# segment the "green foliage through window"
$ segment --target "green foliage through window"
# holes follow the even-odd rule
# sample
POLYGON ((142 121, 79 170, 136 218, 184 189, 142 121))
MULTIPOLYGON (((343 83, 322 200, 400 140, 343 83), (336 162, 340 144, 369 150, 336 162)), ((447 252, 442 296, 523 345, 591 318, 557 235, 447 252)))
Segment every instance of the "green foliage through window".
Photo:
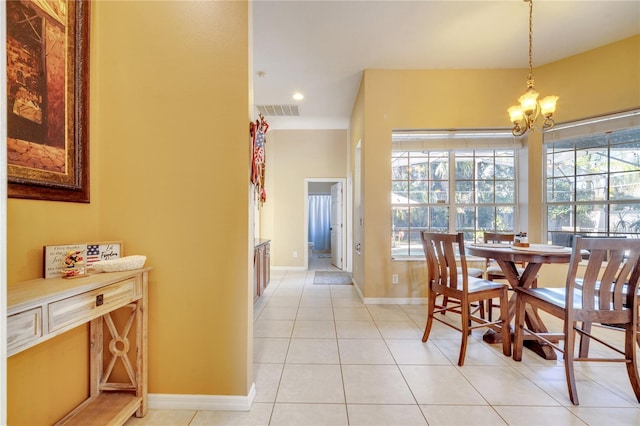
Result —
POLYGON ((615 117, 608 121, 601 118, 592 120, 600 126, 595 133, 589 125, 584 126, 583 134, 574 128, 568 137, 559 136, 551 142, 545 144, 544 155, 545 164, 547 229, 549 242, 560 244, 570 244, 572 234, 600 236, 623 236, 636 238, 640 237, 640 125, 628 126, 629 115, 638 117, 640 111, 625 114, 624 126, 620 126, 615 117), (609 122, 612 129, 607 128, 609 122))
POLYGON ((424 256, 420 238, 420 231, 426 230, 438 232, 464 232, 466 241, 479 241, 483 231, 513 232, 516 212, 516 148, 494 149, 444 149, 422 150, 396 150, 395 146, 391 156, 392 188, 391 200, 392 210, 392 258, 424 256))

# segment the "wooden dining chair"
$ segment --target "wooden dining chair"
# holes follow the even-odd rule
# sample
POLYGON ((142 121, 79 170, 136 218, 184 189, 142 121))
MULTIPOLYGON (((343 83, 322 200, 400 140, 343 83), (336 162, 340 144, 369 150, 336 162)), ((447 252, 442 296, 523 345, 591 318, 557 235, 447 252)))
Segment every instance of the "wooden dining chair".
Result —
MULTIPOLYGON (((579 344, 579 356, 583 358, 588 357, 590 342, 589 336, 593 326, 617 331, 623 331, 625 329, 616 324, 604 323, 596 324, 586 321, 582 322, 581 326, 585 333, 580 335, 579 344)), ((636 341, 639 347, 640 345, 640 305, 639 307, 638 329, 636 336, 636 341)), ((581 253, 583 259, 587 259, 589 256, 589 252, 584 249, 581 253)), ((582 283, 580 279, 576 279, 577 289, 581 289, 582 283)), ((585 236, 588 238, 604 238, 601 236, 585 236)), ((628 286, 624 286, 623 291, 625 294, 628 290, 628 286)), ((627 238, 625 237, 615 236, 614 238, 627 238)))
POLYGON ((625 362, 629 379, 636 398, 640 403, 640 381, 636 357, 635 342, 638 324, 638 300, 637 293, 640 275, 640 239, 592 238, 575 237, 569 269, 564 288, 517 288, 513 359, 517 361, 521 361, 524 334, 532 335, 536 339, 564 353, 564 364, 569 396, 574 405, 579 405, 574 372, 574 361, 607 362, 625 362), (564 324, 562 333, 535 333, 525 327, 524 321, 526 305, 534 309, 540 309, 562 320, 564 324), (583 329, 581 324, 605 323, 616 324, 625 330, 624 349, 620 349, 583 329), (598 342, 615 352, 618 357, 602 358, 582 357, 579 350, 576 357, 576 333, 598 342), (581 254, 583 250, 588 250, 590 255, 582 276, 578 276, 578 267, 583 259, 581 254), (564 346, 560 347, 549 340, 552 336, 564 340, 564 346))
POLYGON ((461 332, 462 337, 458 362, 458 366, 463 366, 466 353, 468 337, 472 330, 483 327, 490 327, 502 334, 503 352, 506 356, 511 356, 511 343, 508 319, 507 285, 469 276, 464 248, 464 237, 462 233, 452 234, 430 233, 422 231, 421 238, 427 262, 429 287, 427 320, 422 340, 424 343, 428 340, 434 319, 448 326, 461 332), (496 321, 489 321, 476 314, 479 306, 483 306, 486 300, 495 297, 500 299, 501 312, 500 319, 496 321), (452 312, 460 315, 460 326, 435 314, 446 312, 452 312), (448 304, 438 307, 435 300, 441 295, 447 298, 448 304))
MULTIPOLYGON (((466 273, 468 276, 476 278, 482 278, 485 274, 485 270, 480 268, 474 268, 468 267, 466 273)), ((475 304, 474 309, 478 311, 481 318, 485 318, 485 303, 475 304)), ((443 295, 442 306, 446 307, 448 303, 448 297, 443 295)), ((462 274, 462 269, 459 265, 457 269, 458 274, 462 274)), ((447 312, 443 310, 441 313, 444 314, 447 312)), ((489 309, 492 306, 488 305, 489 309)))
MULTIPOLYGON (((515 237, 515 233, 498 233, 485 231, 483 234, 483 243, 513 243, 515 237)), ((506 280, 505 275, 500 266, 496 264, 491 259, 487 259, 486 272, 486 277, 489 281, 500 280, 506 280)), ((492 313, 494 305, 493 300, 489 300, 487 306, 487 315, 489 320, 492 320, 492 313)), ((525 265, 516 268, 519 276, 523 274, 525 265)), ((535 280, 533 286, 536 286, 537 282, 535 280)))

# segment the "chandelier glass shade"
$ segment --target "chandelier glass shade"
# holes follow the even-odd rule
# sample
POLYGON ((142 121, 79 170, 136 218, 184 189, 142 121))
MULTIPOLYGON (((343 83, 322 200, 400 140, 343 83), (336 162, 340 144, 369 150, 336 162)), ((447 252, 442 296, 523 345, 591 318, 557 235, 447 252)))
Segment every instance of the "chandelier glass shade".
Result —
POLYGON ((532 58, 532 40, 533 26, 532 24, 533 0, 522 0, 529 3, 529 73, 527 83, 527 89, 523 95, 518 99, 519 105, 511 106, 508 110, 510 120, 513 124, 512 132, 514 136, 522 136, 528 131, 536 128, 544 130, 553 127, 555 123, 553 117, 556 107, 558 96, 549 96, 539 99, 539 93, 535 90, 534 85, 532 58), (541 126, 537 124, 537 119, 541 116, 544 118, 541 126))

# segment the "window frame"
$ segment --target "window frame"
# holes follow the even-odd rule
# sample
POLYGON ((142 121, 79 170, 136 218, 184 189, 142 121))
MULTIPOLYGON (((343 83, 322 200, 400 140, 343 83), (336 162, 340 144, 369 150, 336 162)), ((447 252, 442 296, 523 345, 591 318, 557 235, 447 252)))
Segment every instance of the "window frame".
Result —
POLYGON ((474 217, 472 226, 459 228, 469 242, 480 239, 483 231, 491 231, 514 232, 519 223, 519 180, 520 167, 519 154, 522 148, 523 139, 514 137, 508 129, 470 129, 466 130, 394 130, 392 134, 391 167, 391 260, 402 260, 423 259, 424 254, 419 243, 419 231, 432 228, 437 232, 457 232, 457 214, 451 214, 464 206, 456 196, 456 183, 471 181, 473 195, 474 217), (448 167, 446 180, 432 179, 429 171, 420 179, 412 179, 408 170, 411 163, 411 154, 416 158, 442 158, 446 156, 448 167), (412 182, 424 183, 425 192, 432 190, 430 183, 444 181, 447 185, 446 199, 436 201, 429 192, 425 202, 414 205, 410 197, 404 197, 396 193, 397 184, 405 181, 408 195, 412 182), (478 198, 478 184, 488 183, 495 189, 498 182, 507 182, 513 186, 513 199, 508 202, 500 202, 494 198, 491 202, 481 202, 478 198), (402 209, 423 208, 427 209, 421 225, 412 224, 408 213, 407 226, 400 230, 395 230, 395 220, 397 211, 402 209), (496 160, 501 157, 509 158, 513 169, 512 179, 500 179, 495 172, 496 160), (456 178, 456 162, 462 158, 472 158, 473 168, 471 179, 456 178), (476 168, 480 161, 488 156, 492 157, 494 170, 491 179, 480 179, 476 168), (437 208, 444 204, 448 210, 447 229, 432 224, 432 209, 437 208), (506 208, 511 210, 510 226, 506 228, 496 226, 497 209, 506 208), (481 226, 478 220, 478 208, 487 208, 494 209, 491 215, 492 227, 481 226), (394 176, 396 159, 407 156, 407 166, 406 180, 394 176), (398 235, 402 238, 409 238, 406 250, 400 251, 396 246, 398 235), (393 202, 397 197, 401 202, 393 202), (398 157, 399 152, 404 154, 398 157), (509 155, 504 155, 505 150, 509 155))
POLYGON ((640 227, 634 232, 617 227, 613 228, 612 207, 636 205, 635 211, 640 215, 640 195, 633 198, 611 198, 612 182, 611 177, 627 173, 629 177, 634 173, 640 174, 640 164, 635 165, 636 169, 622 172, 611 169, 611 149, 623 145, 612 140, 612 136, 628 131, 639 132, 638 138, 629 143, 640 143, 640 109, 634 109, 560 124, 543 134, 542 164, 543 170, 543 208, 542 213, 546 218, 543 222, 542 234, 549 243, 570 246, 574 235, 609 236, 623 236, 640 238, 640 227), (603 153, 606 149, 606 173, 602 170, 579 171, 582 156, 588 155, 589 150, 604 158, 603 153), (592 207, 600 207, 598 214, 603 215, 605 223, 601 230, 598 226, 594 230, 580 226, 581 220, 579 216, 592 207), (567 226, 561 226, 559 230, 549 224, 553 216, 549 212, 552 207, 558 210, 569 208, 571 223, 567 226), (555 158, 562 154, 573 153, 573 174, 566 175, 567 166, 562 170, 563 176, 555 173, 556 163, 555 158), (557 189, 560 185, 555 184, 554 179, 559 181, 562 177, 572 191, 566 191, 567 200, 550 201, 550 188, 557 189), (593 194, 591 199, 586 199, 578 188, 592 183, 593 194), (549 166, 555 167, 550 177, 549 166), (601 198, 595 198, 599 191, 601 198), (593 185, 594 180, 601 185, 593 185))

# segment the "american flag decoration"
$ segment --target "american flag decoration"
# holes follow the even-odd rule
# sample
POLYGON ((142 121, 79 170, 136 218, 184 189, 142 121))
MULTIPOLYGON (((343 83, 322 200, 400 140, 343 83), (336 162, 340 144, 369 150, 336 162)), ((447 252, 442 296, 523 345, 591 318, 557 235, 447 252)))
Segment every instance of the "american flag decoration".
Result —
POLYGON ((100 246, 96 244, 94 245, 87 245, 86 258, 86 265, 88 266, 100 260, 100 246))
POLYGON ((102 244, 90 243, 86 245, 86 249, 85 262, 87 269, 92 270, 94 262, 120 258, 122 255, 122 248, 120 243, 114 243, 103 243, 102 244))
POLYGON ((252 148, 252 159, 251 182, 255 187, 261 204, 266 201, 266 193, 264 185, 265 181, 265 134, 267 133, 269 126, 264 117, 260 114, 258 119, 254 122, 250 122, 250 132, 252 148))

